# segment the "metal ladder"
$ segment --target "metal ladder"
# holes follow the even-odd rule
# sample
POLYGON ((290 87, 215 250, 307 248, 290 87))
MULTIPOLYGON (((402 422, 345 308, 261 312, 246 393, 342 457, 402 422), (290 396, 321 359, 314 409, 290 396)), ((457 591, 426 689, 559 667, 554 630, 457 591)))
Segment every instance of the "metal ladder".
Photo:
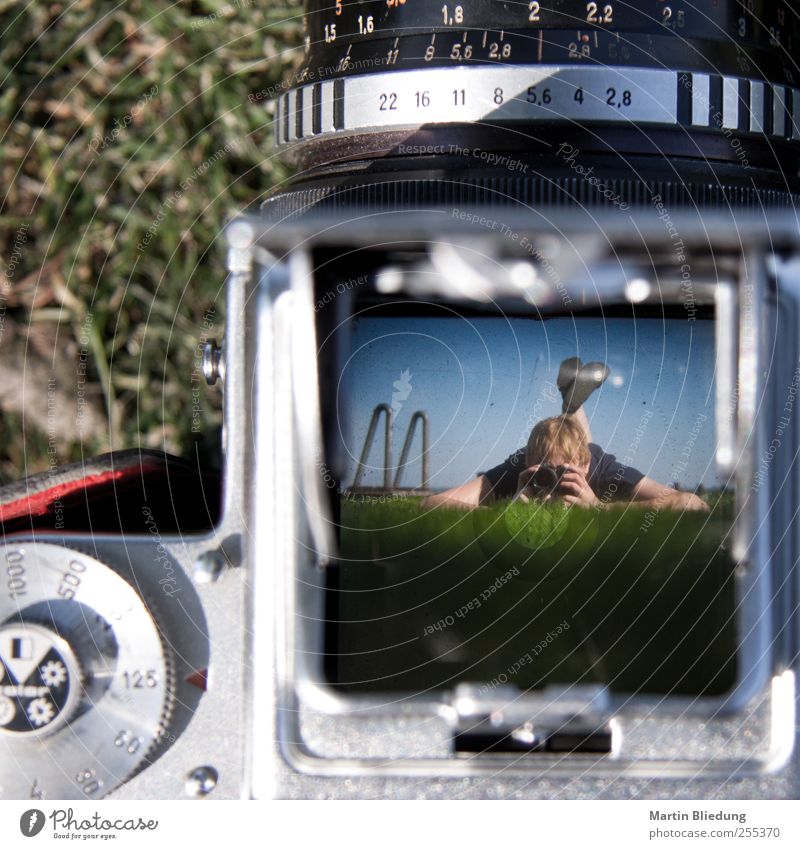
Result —
POLYGON ((394 479, 392 481, 392 439, 393 411, 390 405, 383 403, 374 407, 352 485, 349 491, 364 493, 384 493, 396 491, 414 494, 427 494, 429 490, 429 421, 426 413, 421 410, 414 412, 409 422, 394 479), (376 434, 381 415, 385 415, 384 435, 383 485, 379 487, 365 487, 361 485, 366 469, 367 462, 376 434), (421 422, 422 436, 422 457, 421 484, 420 488, 400 486, 405 469, 418 422, 421 422))

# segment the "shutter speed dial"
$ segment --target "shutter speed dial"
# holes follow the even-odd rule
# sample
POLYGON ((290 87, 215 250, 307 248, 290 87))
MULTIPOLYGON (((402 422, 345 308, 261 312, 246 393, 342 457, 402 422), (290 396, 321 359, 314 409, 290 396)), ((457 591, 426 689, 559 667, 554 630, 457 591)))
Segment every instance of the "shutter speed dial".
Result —
POLYGON ((69 644, 54 632, 38 625, 24 623, 0 627, 0 730, 0 734, 22 738, 51 733, 66 724, 79 705, 81 688, 81 672, 74 654, 69 644))
POLYGON ((0 568, 6 579, 0 587, 0 797, 100 798, 144 766, 163 736, 171 712, 174 690, 173 660, 165 650, 158 628, 142 598, 118 573, 84 553, 47 543, 28 543, 0 546, 0 568))

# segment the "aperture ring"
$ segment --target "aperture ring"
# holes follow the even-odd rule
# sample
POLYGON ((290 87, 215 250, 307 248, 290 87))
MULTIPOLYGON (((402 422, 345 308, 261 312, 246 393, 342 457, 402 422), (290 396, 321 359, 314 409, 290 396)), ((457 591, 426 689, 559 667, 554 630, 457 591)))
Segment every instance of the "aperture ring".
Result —
POLYGON ((800 89, 743 78, 671 70, 611 67, 518 66, 415 70, 363 75, 314 83, 295 88, 274 101, 274 140, 278 147, 349 134, 366 134, 450 124, 528 124, 564 122, 577 124, 684 128, 788 141, 800 141, 800 89))

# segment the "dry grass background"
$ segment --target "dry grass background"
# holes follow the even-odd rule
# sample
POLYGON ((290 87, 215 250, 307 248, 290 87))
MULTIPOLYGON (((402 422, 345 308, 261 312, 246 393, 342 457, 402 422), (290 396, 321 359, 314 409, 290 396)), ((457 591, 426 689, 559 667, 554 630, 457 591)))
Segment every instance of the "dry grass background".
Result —
POLYGON ((111 448, 144 446, 213 459, 221 417, 219 392, 197 381, 198 342, 202 336, 221 336, 224 322, 224 251, 218 236, 229 216, 280 183, 288 174, 272 155, 270 120, 263 100, 250 96, 278 83, 300 60, 302 7, 298 0, 196 0, 192 2, 24 2, 0 1, 0 483, 111 448), (202 413, 193 415, 193 389, 198 390, 202 413))

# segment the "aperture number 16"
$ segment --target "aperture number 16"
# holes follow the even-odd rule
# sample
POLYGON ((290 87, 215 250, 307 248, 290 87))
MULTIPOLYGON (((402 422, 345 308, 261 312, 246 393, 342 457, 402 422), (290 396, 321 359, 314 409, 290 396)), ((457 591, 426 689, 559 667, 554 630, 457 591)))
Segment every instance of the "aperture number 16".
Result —
MULTIPOLYGON (((379 111, 396 111, 398 108, 398 96, 396 92, 379 94, 379 111)), ((415 91, 415 104, 417 108, 428 108, 432 101, 430 91, 415 91)), ((458 106, 466 105, 466 100, 465 89, 457 89, 452 91, 454 105, 458 106)))

